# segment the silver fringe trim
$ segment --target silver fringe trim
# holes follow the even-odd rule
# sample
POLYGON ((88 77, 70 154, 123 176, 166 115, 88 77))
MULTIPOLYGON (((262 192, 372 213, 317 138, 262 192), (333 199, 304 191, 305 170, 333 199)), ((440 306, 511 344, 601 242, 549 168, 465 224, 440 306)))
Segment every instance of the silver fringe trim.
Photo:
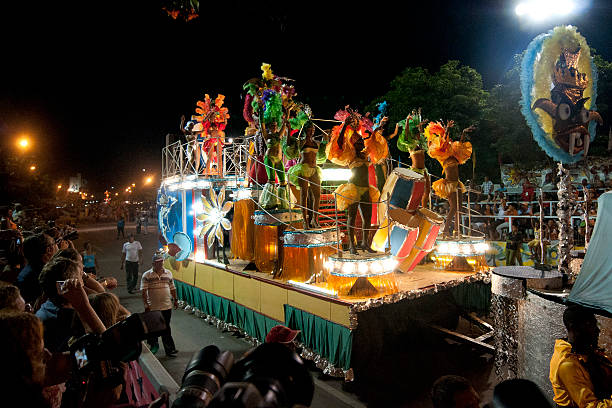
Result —
MULTIPOLYGON (((179 307, 205 321, 209 324, 216 327, 218 330, 235 333, 241 336, 248 343, 256 347, 263 343, 251 336, 239 327, 213 316, 207 314, 181 300, 179 300, 179 307)), ((301 348, 300 357, 314 362, 316 367, 323 371, 324 374, 336 377, 344 378, 345 381, 354 381, 354 374, 352 368, 346 370, 337 367, 332 364, 325 358, 307 347, 301 343, 298 343, 298 347, 301 348)))

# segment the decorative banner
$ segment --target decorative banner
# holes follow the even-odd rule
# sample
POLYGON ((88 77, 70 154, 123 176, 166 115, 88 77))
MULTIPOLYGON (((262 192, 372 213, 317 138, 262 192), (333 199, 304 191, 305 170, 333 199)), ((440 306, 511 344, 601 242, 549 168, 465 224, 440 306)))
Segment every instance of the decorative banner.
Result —
POLYGON ((573 26, 559 26, 545 34, 541 34, 530 43, 525 53, 521 66, 521 109, 536 141, 545 152, 554 159, 566 163, 574 163, 582 159, 588 151, 589 146, 595 136, 596 121, 601 123, 601 117, 595 110, 597 75, 596 68, 592 61, 590 49, 585 40, 573 26))

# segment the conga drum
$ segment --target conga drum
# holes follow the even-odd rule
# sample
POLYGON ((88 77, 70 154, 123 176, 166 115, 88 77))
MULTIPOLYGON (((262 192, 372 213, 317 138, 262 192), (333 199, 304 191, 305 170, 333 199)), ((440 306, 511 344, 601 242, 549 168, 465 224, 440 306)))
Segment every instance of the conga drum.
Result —
POLYGON ((248 261, 254 260, 254 233, 255 227, 253 217, 256 203, 251 198, 239 199, 234 202, 234 213, 232 222, 231 237, 231 249, 232 253, 236 258, 248 261))
POLYGON ((326 228, 306 230, 301 229, 295 230, 286 230, 283 234, 284 248, 283 269, 279 279, 286 280, 293 280, 301 282, 307 282, 314 274, 318 282, 323 277, 326 271, 324 267, 328 259, 328 256, 337 252, 337 247, 339 238, 337 229, 333 227, 331 228, 326 228))
POLYGON ((302 216, 301 210, 281 210, 255 211, 254 214, 254 263, 261 272, 272 273, 282 265, 278 263, 280 257, 282 261, 282 242, 279 242, 285 229, 288 225, 301 226, 302 216))
POLYGON ((413 214, 408 213, 408 211, 401 209, 390 209, 388 219, 384 219, 380 227, 376 232, 372 241, 372 249, 381 252, 385 252, 388 247, 392 255, 398 257, 405 257, 411 250, 417 238, 418 232, 418 223, 420 218, 413 214))
POLYGON ((428 253, 433 249, 440 230, 444 222, 444 218, 438 214, 425 208, 420 208, 415 215, 418 219, 418 235, 414 244, 408 255, 402 259, 398 259, 399 262, 398 269, 404 272, 412 271, 416 266, 424 257, 428 253))
POLYGON ((386 218, 387 204, 392 208, 406 209, 412 212, 418 208, 421 204, 422 197, 424 193, 426 180, 424 175, 407 168, 395 168, 385 183, 380 198, 380 204, 378 207, 378 220, 386 218))

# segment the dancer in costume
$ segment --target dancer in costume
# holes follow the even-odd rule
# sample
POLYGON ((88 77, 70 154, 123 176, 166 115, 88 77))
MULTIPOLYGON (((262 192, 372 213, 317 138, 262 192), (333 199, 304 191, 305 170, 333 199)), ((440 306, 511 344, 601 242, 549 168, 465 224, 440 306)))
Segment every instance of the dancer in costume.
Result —
POLYGON ((450 231, 451 225, 455 220, 455 234, 459 235, 458 212, 462 206, 462 194, 465 190, 464 184, 459 181, 459 173, 458 166, 464 163, 471 157, 472 151, 472 146, 470 142, 464 141, 466 135, 474 130, 473 125, 463 130, 459 141, 452 141, 449 132, 454 125, 454 121, 448 121, 446 126, 438 122, 430 122, 424 132, 427 139, 428 151, 429 156, 437 160, 442 165, 445 178, 438 180, 431 185, 436 195, 448 201, 450 209, 445 222, 443 234, 445 238, 450 236, 450 231))
POLYGON ((328 159, 334 163, 349 167, 353 171, 348 183, 343 184, 336 189, 337 205, 338 210, 348 209, 347 214, 349 241, 349 249, 352 254, 357 254, 355 235, 355 226, 358 209, 362 217, 362 241, 361 248, 373 253, 370 247, 370 234, 372 207, 372 202, 377 202, 381 193, 375 187, 369 185, 369 175, 368 169, 371 161, 378 162, 382 157, 375 155, 385 149, 377 143, 371 143, 367 149, 364 139, 367 133, 372 131, 372 124, 367 117, 361 117, 357 112, 350 110, 347 105, 344 111, 340 111, 335 115, 335 119, 343 121, 342 125, 335 126, 332 130, 331 140, 326 149, 328 159))
MULTIPOLYGON (((298 163, 290 168, 288 174, 289 182, 299 190, 299 201, 302 208, 303 220, 304 229, 319 228, 318 215, 321 192, 320 187, 322 175, 322 169, 317 165, 326 162, 326 149, 327 139, 317 143, 314 137, 315 127, 312 122, 307 122, 302 129, 302 133, 305 135, 303 141, 296 140, 300 154, 300 159, 298 163)), ((288 140, 288 145, 292 141, 288 140)))
POLYGON ((286 134, 288 125, 287 120, 283 118, 282 125, 279 130, 278 122, 274 121, 269 124, 269 129, 266 129, 266 125, 262 126, 262 134, 266 140, 266 144, 267 148, 265 153, 264 162, 268 179, 258 203, 265 209, 289 209, 290 205, 287 187, 286 176, 283 161, 283 154, 281 146, 281 140, 286 134), (275 183, 277 177, 278 179, 278 188, 275 183))
POLYGON ((387 179, 389 172, 389 168, 388 164, 389 158, 389 154, 388 141, 394 138, 398 134, 399 126, 396 124, 394 132, 387 136, 384 136, 383 132, 385 124, 388 122, 388 117, 386 116, 387 104, 385 100, 377 105, 378 106, 379 114, 375 117, 372 135, 372 137, 365 140, 366 149, 373 151, 375 156, 380 158, 377 162, 373 162, 376 176, 378 190, 381 191, 387 179))
POLYGON ((425 187, 421 203, 422 207, 428 207, 430 198, 430 194, 431 184, 430 177, 425 166, 425 153, 427 150, 427 140, 423 135, 423 126, 428 120, 422 120, 421 113, 421 108, 414 110, 403 120, 396 125, 403 128, 397 140, 397 148, 401 151, 410 153, 411 161, 411 169, 416 172, 422 174, 425 178, 425 187))
POLYGON ((213 165, 216 165, 216 174, 221 175, 223 165, 222 162, 222 150, 225 139, 225 135, 224 131, 226 127, 229 116, 227 107, 223 107, 225 96, 223 95, 218 95, 215 101, 212 111, 210 134, 209 138, 204 143, 203 150, 207 152, 207 174, 213 174, 213 165))

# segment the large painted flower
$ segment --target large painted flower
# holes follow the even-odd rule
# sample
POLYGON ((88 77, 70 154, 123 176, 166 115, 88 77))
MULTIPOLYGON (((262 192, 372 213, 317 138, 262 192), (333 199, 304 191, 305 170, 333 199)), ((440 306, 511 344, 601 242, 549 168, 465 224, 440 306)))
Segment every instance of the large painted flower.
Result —
POLYGON ((211 247, 216 237, 218 239, 220 246, 224 246, 223 229, 227 230, 231 230, 231 223, 225 216, 231 209, 233 205, 233 201, 228 201, 224 203, 225 197, 225 188, 224 186, 217 196, 213 188, 209 189, 210 202, 203 194, 201 198, 203 205, 203 212, 195 217, 199 220, 203 222, 203 226, 200 232, 200 237, 205 237, 208 233, 207 240, 207 246, 211 247))

